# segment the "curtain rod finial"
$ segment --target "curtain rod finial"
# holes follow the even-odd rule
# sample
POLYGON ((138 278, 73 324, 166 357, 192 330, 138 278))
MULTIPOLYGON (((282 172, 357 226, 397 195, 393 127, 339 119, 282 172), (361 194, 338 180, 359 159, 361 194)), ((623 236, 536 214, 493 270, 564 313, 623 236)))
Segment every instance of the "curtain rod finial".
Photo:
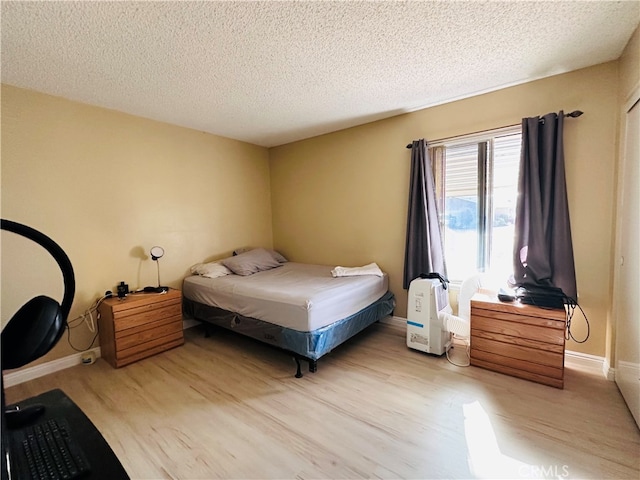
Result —
POLYGON ((576 118, 584 114, 583 113, 583 112, 579 110, 574 110, 576 111, 571 112, 565 115, 574 118, 576 118))

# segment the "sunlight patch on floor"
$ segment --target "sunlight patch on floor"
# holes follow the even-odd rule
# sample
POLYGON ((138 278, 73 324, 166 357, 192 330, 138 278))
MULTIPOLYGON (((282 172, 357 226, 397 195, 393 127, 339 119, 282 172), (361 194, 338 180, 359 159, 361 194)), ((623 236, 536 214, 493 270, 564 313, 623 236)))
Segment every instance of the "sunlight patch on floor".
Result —
POLYGON ((544 465, 531 465, 503 454, 500 450, 496 436, 489 417, 478 401, 463 405, 465 433, 468 450, 469 468, 475 478, 486 479, 554 478, 559 480, 568 476, 567 466, 544 465))

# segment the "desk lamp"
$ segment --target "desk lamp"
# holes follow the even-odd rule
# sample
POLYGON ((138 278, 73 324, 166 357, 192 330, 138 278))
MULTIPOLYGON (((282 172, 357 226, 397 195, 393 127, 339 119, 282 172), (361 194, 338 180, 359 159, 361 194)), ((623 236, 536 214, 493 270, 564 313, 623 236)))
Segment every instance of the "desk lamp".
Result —
POLYGON ((161 286, 160 278, 160 274, 159 259, 163 257, 164 253, 164 249, 159 246, 153 246, 150 250, 150 254, 153 261, 155 261, 157 265, 157 269, 158 285, 155 289, 155 292, 160 293, 168 291, 169 287, 165 286, 161 286))
MULTIPOLYGON (((9 220, 0 219, 0 228, 30 239, 46 249, 53 257, 62 271, 64 286, 64 293, 61 305, 51 298, 41 295, 31 299, 14 314, 1 333, 1 354, 2 370, 19 368, 39 358, 47 353, 57 344, 67 325, 67 319, 75 292, 75 281, 73 267, 66 253, 51 238, 32 228, 9 220)), ((44 406, 37 405, 24 409, 17 408, 5 410, 5 399, 2 375, 0 375, 2 386, 2 411, 7 427, 12 428, 28 422, 44 411, 44 406)))

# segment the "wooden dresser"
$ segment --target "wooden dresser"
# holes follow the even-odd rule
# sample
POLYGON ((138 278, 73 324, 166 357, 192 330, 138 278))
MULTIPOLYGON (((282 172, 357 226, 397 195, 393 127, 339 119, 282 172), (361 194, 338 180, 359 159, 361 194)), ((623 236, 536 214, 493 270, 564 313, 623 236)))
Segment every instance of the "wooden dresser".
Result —
POLYGON ((116 297, 110 298, 101 303, 98 310, 100 315, 99 322, 99 329, 101 352, 101 356, 115 368, 121 367, 139 360, 180 345, 184 344, 181 298, 181 291, 173 289, 163 294, 155 293, 138 293, 130 295, 121 300, 116 297))
POLYGON ((470 360, 472 365, 559 388, 564 387, 564 362, 566 317, 564 310, 543 309, 535 306, 501 302, 497 298, 477 293, 471 300, 471 339, 470 360))

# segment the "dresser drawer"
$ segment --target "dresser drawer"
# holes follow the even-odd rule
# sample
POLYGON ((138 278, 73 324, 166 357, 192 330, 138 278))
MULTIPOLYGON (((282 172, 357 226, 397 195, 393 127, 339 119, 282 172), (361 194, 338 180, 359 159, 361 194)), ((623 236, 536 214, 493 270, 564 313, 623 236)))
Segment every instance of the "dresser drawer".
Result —
MULTIPOLYGON (((473 338, 491 340, 499 342, 527 347, 534 349, 558 353, 562 353, 564 350, 564 338, 562 337, 553 339, 553 341, 544 341, 546 340, 533 339, 527 336, 521 336, 516 333, 509 335, 494 332, 477 328, 475 322, 473 323, 472 334, 473 338)), ((529 331, 526 335, 531 335, 529 331)), ((540 335, 540 337, 545 337, 545 335, 540 335)))
POLYGON ((492 353, 503 358, 507 363, 511 359, 558 368, 562 368, 564 356, 562 351, 558 352, 550 352, 546 350, 497 341, 492 340, 479 337, 474 337, 472 342, 471 353, 472 360, 476 351, 492 353))
POLYGON ((478 315, 474 315, 473 320, 473 327, 478 331, 488 332, 517 338, 534 340, 543 343, 548 343, 556 345, 563 346, 565 342, 564 335, 564 326, 558 322, 553 322, 560 324, 561 328, 553 328, 529 324, 530 323, 520 323, 512 319, 508 321, 495 318, 490 318, 478 315))
POLYGON ((558 388, 563 388, 564 384, 563 379, 563 372, 550 369, 540 372, 535 372, 528 368, 526 370, 513 365, 506 365, 502 363, 496 363, 477 358, 472 365, 500 373, 527 380, 558 388))
POLYGON ((520 370, 532 373, 559 379, 563 379, 563 370, 561 362, 551 362, 555 365, 547 365, 518 359, 511 357, 505 357, 495 353, 476 350, 472 353, 475 362, 481 361, 496 366, 502 366, 510 368, 514 370, 520 370))

